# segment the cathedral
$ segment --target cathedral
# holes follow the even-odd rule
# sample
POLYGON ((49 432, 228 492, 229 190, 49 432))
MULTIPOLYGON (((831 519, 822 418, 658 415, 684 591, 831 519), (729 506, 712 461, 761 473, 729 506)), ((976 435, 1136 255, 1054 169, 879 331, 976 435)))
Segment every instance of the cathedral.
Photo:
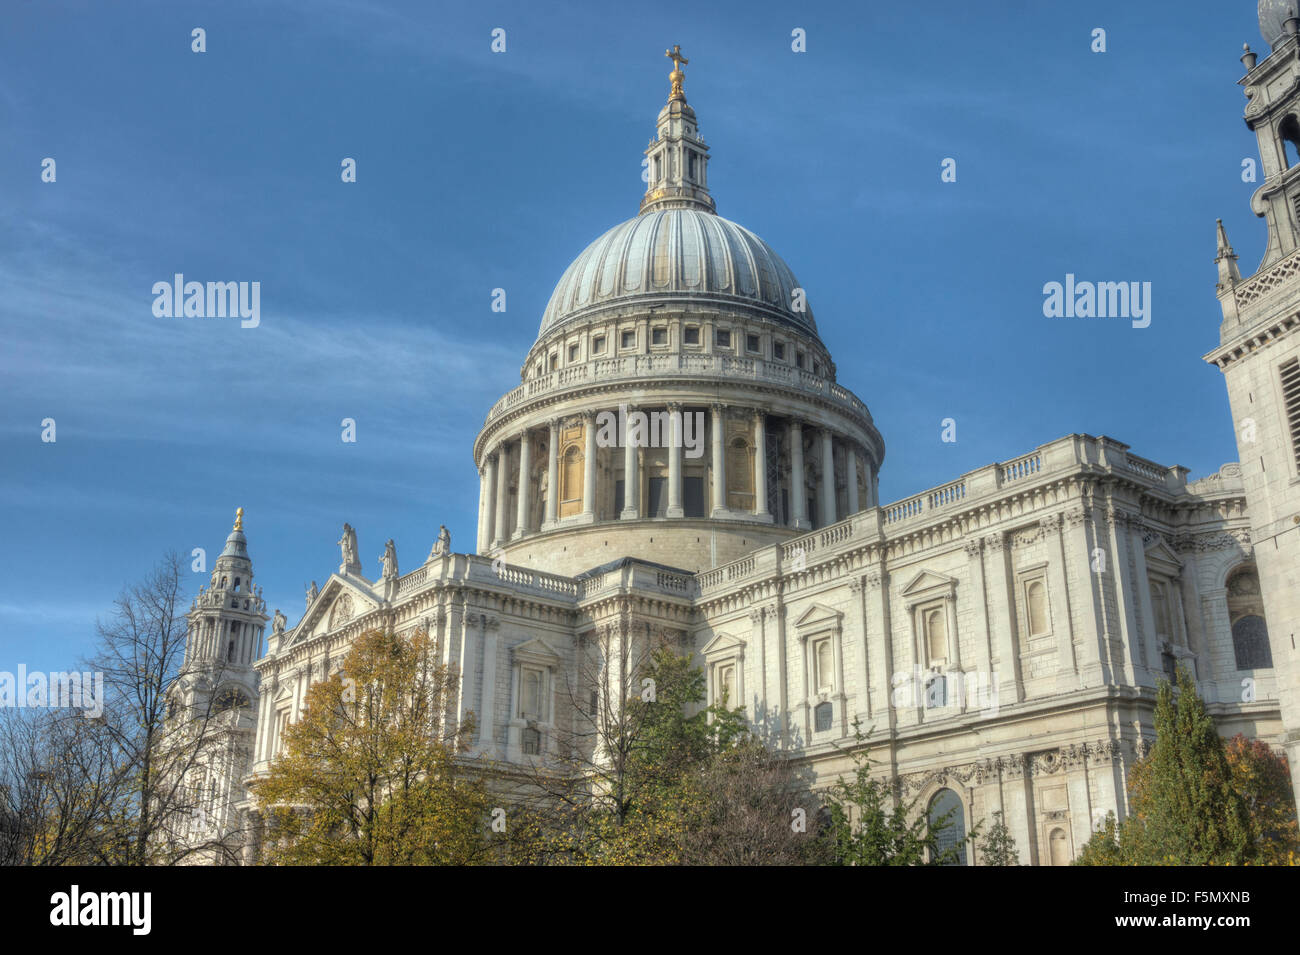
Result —
POLYGON ((376 580, 364 575, 354 528, 344 524, 338 569, 309 591, 300 620, 266 616, 240 519, 191 611, 185 670, 172 692, 185 703, 212 699, 224 713, 222 757, 197 769, 218 829, 240 833, 244 861, 258 860, 260 816, 244 785, 268 769, 311 684, 338 669, 353 640, 366 629, 427 630, 458 677, 453 717, 475 720, 474 756, 521 768, 555 765, 577 721, 592 719, 615 667, 587 686, 590 655, 667 642, 689 653, 706 674, 709 701, 739 705, 768 744, 795 755, 820 787, 850 769, 857 725, 881 775, 925 812, 953 812, 957 832, 1004 819, 1025 865, 1068 865, 1109 811, 1124 819, 1130 770, 1152 743, 1156 683, 1186 666, 1224 736, 1241 733, 1286 749, 1293 771, 1300 765, 1300 591, 1300 57, 1299 21, 1286 0, 1259 0, 1260 25, 1271 54, 1244 54, 1245 121, 1257 134, 1265 180, 1251 202, 1268 227, 1267 254, 1254 276, 1243 278, 1221 223, 1216 234, 1221 339, 1204 358, 1225 375, 1241 459, 1196 480, 1182 467, 1151 462, 1117 439, 1072 432, 891 503, 878 500, 886 440, 863 400, 842 385, 803 288, 771 244, 717 212, 708 179, 709 149, 684 90, 685 56, 673 48, 670 92, 644 155, 646 190, 636 214, 597 237, 559 277, 516 387, 493 404, 472 448, 481 488, 475 546, 456 551, 444 530, 420 564, 403 572, 390 539, 376 580))

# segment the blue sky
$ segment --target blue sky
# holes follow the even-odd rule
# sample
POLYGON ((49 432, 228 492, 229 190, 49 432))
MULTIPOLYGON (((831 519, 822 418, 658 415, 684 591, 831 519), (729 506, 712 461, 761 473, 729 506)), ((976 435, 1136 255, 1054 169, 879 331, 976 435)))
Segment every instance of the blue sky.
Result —
POLYGON ((1236 456, 1222 375, 1199 358, 1217 343, 1213 220, 1221 215, 1248 275, 1263 254, 1264 227, 1251 215, 1240 162, 1257 154, 1237 82, 1242 42, 1266 55, 1249 0, 1143 3, 671 3, 654 5, 373 3, 360 0, 87 3, 7 0, 0 14, 0 501, 0 670, 60 668, 91 649, 95 619, 167 549, 218 551, 241 505, 258 582, 294 623, 303 609, 303 585, 336 569, 340 523, 354 524, 368 576, 392 536, 404 571, 419 565, 444 522, 458 551, 473 547, 478 485, 470 445, 490 405, 513 386, 555 281, 590 240, 637 211, 641 155, 668 91, 666 47, 678 42, 689 59, 685 89, 712 151, 709 182, 720 213, 762 235, 787 261, 805 288, 842 383, 866 400, 887 443, 881 499, 892 501, 1074 431, 1112 435, 1153 460, 1208 474, 1236 456), (151 287, 179 271, 191 279, 261 281, 261 326, 243 330, 237 321, 154 318, 151 287), (1152 324, 1044 318, 1042 286, 1069 273, 1088 280, 1152 282, 1152 324), (358 182, 340 183, 341 158, 357 159, 358 182), (357 443, 340 441, 341 418, 357 420, 357 443), (957 183, 939 181, 943 158, 957 159, 957 183), (957 419, 958 442, 939 441, 944 417, 957 419), (207 53, 190 52, 192 28, 207 30, 207 53), (790 52, 793 28, 807 30, 807 53, 790 52), (1107 30, 1107 53, 1090 52, 1093 28, 1107 30), (40 182, 43 158, 57 160, 57 182, 40 182), (490 311, 494 287, 507 289, 508 311, 490 311), (57 443, 40 442, 45 417, 57 420, 57 443), (495 27, 506 29, 506 53, 490 52, 495 27))

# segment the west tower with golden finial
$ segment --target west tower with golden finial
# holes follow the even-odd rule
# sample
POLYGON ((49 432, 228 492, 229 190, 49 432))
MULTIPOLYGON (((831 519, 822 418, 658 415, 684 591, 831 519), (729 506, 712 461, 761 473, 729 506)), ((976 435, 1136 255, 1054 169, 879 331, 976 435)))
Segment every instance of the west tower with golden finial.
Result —
MULTIPOLYGON (((168 691, 168 718, 173 735, 196 753, 184 781, 187 795, 181 802, 186 818, 176 825, 178 839, 205 848, 196 855, 205 861, 231 861, 233 852, 220 847, 242 843, 239 803, 247 798, 242 781, 252 762, 260 687, 254 663, 261 656, 267 615, 260 588, 255 587, 240 506, 224 546, 215 562, 208 586, 201 587, 189 610, 184 660, 179 675, 168 691)), ((283 630, 284 616, 276 611, 276 626, 283 630)))

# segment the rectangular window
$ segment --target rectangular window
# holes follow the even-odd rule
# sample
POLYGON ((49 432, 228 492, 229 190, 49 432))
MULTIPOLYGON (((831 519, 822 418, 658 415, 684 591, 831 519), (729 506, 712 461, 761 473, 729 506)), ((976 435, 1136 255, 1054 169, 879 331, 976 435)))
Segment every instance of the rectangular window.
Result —
POLYGON ((696 154, 692 151, 688 153, 688 175, 691 180, 696 180, 696 154))
POLYGON ((666 517, 667 499, 667 479, 662 477, 649 477, 648 482, 648 508, 649 516, 656 517, 666 517))
POLYGON ((796 365, 802 370, 805 366, 805 355, 802 351, 798 351, 796 358, 796 365))
POLYGON ((621 333, 621 347, 626 348, 631 348, 635 346, 636 334, 634 330, 628 330, 621 333))
POLYGON ((700 345, 700 328, 697 326, 688 326, 684 329, 683 336, 684 344, 691 345, 700 345))
POLYGON ((1293 358, 1279 367, 1284 405, 1284 409, 1292 442, 1293 456, 1296 466, 1300 469, 1300 359, 1293 358))
POLYGON ((558 365, 558 354, 552 352, 549 357, 549 371, 555 371, 558 365))
POLYGON ((731 334, 730 330, 718 329, 715 332, 715 345, 718 347, 731 347, 731 334))
POLYGON ((760 352, 760 345, 759 336, 755 335, 746 335, 746 347, 747 351, 755 353, 760 352))
POLYGON ((684 516, 688 518, 705 517, 704 496, 704 478, 699 476, 683 476, 683 502, 684 516))
POLYGON ((667 345, 667 327, 657 327, 652 330, 652 345, 667 345))
POLYGON ((601 335, 602 336, 596 336, 592 341, 592 354, 604 354, 606 341, 605 336, 601 335))
POLYGON ((579 345, 575 343, 569 346, 568 357, 569 362, 572 363, 577 361, 579 356, 579 345))
POLYGON ((777 341, 773 346, 773 354, 775 359, 783 361, 785 360, 785 344, 777 341))

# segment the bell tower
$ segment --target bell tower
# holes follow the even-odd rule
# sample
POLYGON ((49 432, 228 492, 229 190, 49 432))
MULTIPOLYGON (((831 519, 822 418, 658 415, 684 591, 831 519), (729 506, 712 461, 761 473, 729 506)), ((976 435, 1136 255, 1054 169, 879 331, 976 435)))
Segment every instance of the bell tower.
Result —
POLYGON ((1247 72, 1240 82, 1248 99, 1244 122, 1256 133, 1264 181, 1251 198, 1251 209, 1267 223, 1267 246, 1256 273, 1243 278, 1221 221, 1216 231, 1217 292, 1223 315, 1219 346, 1204 357, 1223 372, 1230 402, 1250 520, 1251 543, 1264 610, 1268 657, 1239 653, 1238 641, 1259 640, 1259 617, 1232 622, 1237 664, 1243 675, 1243 701, 1255 700, 1254 680, 1275 680, 1294 790, 1300 795, 1300 650, 1296 641, 1300 623, 1300 34, 1295 0, 1258 0, 1260 29, 1272 52, 1262 61, 1247 46, 1241 58, 1247 72))
MULTIPOLYGON (((243 508, 237 508, 235 523, 215 564, 208 586, 201 587, 189 610, 184 661, 180 674, 168 694, 168 718, 174 727, 193 726, 196 755, 184 781, 187 797, 182 801, 190 818, 181 836, 194 845, 236 844, 241 841, 239 804, 246 799, 243 780, 251 765, 259 695, 258 676, 253 665, 262 653, 264 628, 268 619, 260 589, 253 586, 253 570, 243 529, 243 508)), ((233 850, 218 854, 214 848, 211 861, 229 861, 233 850)), ((284 617, 277 610, 276 623, 282 630, 284 617)))

